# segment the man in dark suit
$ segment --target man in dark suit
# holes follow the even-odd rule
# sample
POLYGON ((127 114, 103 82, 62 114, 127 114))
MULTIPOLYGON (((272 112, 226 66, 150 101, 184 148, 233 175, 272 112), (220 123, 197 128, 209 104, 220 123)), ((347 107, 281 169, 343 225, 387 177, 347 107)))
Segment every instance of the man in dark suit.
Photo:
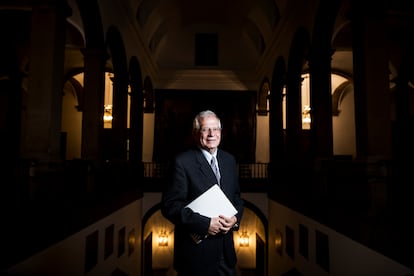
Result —
POLYGON ((171 172, 171 177, 163 194, 161 213, 175 225, 174 234, 174 267, 179 276, 199 276, 236 275, 235 266, 237 261, 233 239, 233 231, 238 230, 243 211, 243 202, 240 196, 240 190, 235 157, 224 150, 218 149, 221 139, 221 121, 214 112, 208 110, 200 112, 194 119, 193 126, 193 134, 198 146, 177 155, 174 160, 171 172), (228 217, 221 215, 217 217, 207 217, 193 211, 185 206, 206 191, 217 182, 222 190, 237 210, 236 216, 228 217), (217 177, 210 161, 216 158, 218 173, 217 177))

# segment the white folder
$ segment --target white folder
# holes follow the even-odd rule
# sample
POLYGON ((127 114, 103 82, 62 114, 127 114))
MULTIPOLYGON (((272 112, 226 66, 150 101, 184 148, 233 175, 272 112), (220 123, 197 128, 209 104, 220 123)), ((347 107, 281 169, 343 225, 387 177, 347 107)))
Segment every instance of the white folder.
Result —
POLYGON ((221 215, 228 217, 232 217, 238 212, 230 201, 217 184, 215 184, 205 192, 190 203, 186 206, 193 210, 195 212, 207 217, 217 217, 221 215))

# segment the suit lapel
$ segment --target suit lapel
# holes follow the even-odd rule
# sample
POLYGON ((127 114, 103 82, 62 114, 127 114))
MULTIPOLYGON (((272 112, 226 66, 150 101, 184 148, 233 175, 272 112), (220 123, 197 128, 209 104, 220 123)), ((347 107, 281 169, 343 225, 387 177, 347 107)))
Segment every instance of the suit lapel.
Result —
POLYGON ((199 168, 201 172, 205 177, 208 186, 207 188, 211 187, 211 186, 217 182, 216 178, 210 166, 205 158, 203 154, 200 150, 196 150, 195 155, 196 153, 196 159, 199 165, 199 168))

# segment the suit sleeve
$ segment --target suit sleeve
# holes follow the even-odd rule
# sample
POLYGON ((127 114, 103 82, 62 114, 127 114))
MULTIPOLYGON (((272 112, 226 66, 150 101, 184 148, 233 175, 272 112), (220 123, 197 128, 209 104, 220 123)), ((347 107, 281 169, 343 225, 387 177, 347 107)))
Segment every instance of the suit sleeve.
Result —
POLYGON ((191 209, 185 207, 189 202, 189 187, 191 184, 187 174, 183 161, 179 159, 175 159, 171 168, 170 169, 170 174, 169 181, 165 190, 162 196, 161 207, 161 211, 164 217, 171 221, 176 227, 185 228, 190 233, 196 233, 202 235, 207 235, 208 229, 210 223, 210 219, 192 211, 191 209))
POLYGON ((238 212, 236 215, 237 220, 237 224, 233 228, 236 232, 239 228, 240 222, 242 218, 244 209, 244 203, 241 197, 240 187, 239 182, 239 177, 237 173, 237 166, 234 157, 232 157, 232 171, 234 172, 233 177, 234 177, 233 181, 234 185, 234 192, 231 200, 233 204, 238 212))

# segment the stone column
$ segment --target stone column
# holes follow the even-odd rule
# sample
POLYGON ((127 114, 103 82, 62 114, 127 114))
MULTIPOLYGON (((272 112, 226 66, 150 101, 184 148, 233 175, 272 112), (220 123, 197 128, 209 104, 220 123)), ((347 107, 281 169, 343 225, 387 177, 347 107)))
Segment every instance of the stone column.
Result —
POLYGON ((133 76, 131 79, 131 104, 130 119, 129 152, 129 160, 133 163, 142 163, 143 131, 143 103, 144 99, 143 94, 143 87, 141 79, 141 75, 137 76, 133 76))
POLYGON ((389 88, 389 77, 386 35, 385 16, 379 8, 373 9, 365 10, 358 6, 353 8, 352 27, 354 78, 354 86, 356 129, 356 135, 357 157, 364 159, 389 159, 392 153, 391 132, 391 121, 390 104, 391 94, 389 88))
POLYGON ((63 76, 65 40, 66 17, 68 14, 67 6, 49 1, 45 4, 33 5, 32 22, 30 64, 28 82, 28 91, 25 98, 26 106, 26 111, 22 123, 21 156, 27 159, 35 159, 41 163, 47 163, 59 160, 61 159, 60 145, 61 133, 61 116, 63 76))
POLYGON ((113 152, 113 159, 117 161, 126 161, 127 157, 127 120, 128 86, 128 80, 127 76, 120 76, 115 71, 115 75, 113 85, 113 109, 112 132, 113 152))
POLYGON ((316 49, 312 54, 310 63, 311 91, 311 115, 312 120, 311 125, 311 151, 315 158, 331 158, 333 154, 333 137, 332 114, 331 74, 331 56, 332 52, 330 48, 325 47, 316 49))
POLYGON ((297 160, 302 159, 302 146, 301 142, 302 132, 302 123, 301 100, 301 76, 297 75, 293 76, 293 72, 289 72, 287 83, 286 100, 286 140, 287 152, 286 157, 291 160, 297 160))
POLYGON ((82 159, 92 161, 102 161, 102 146, 104 103, 104 84, 105 62, 108 56, 105 50, 101 49, 91 49, 87 48, 82 50, 84 57, 84 89, 83 94, 84 98, 82 110, 83 110, 82 123, 82 140, 81 155, 82 159))

